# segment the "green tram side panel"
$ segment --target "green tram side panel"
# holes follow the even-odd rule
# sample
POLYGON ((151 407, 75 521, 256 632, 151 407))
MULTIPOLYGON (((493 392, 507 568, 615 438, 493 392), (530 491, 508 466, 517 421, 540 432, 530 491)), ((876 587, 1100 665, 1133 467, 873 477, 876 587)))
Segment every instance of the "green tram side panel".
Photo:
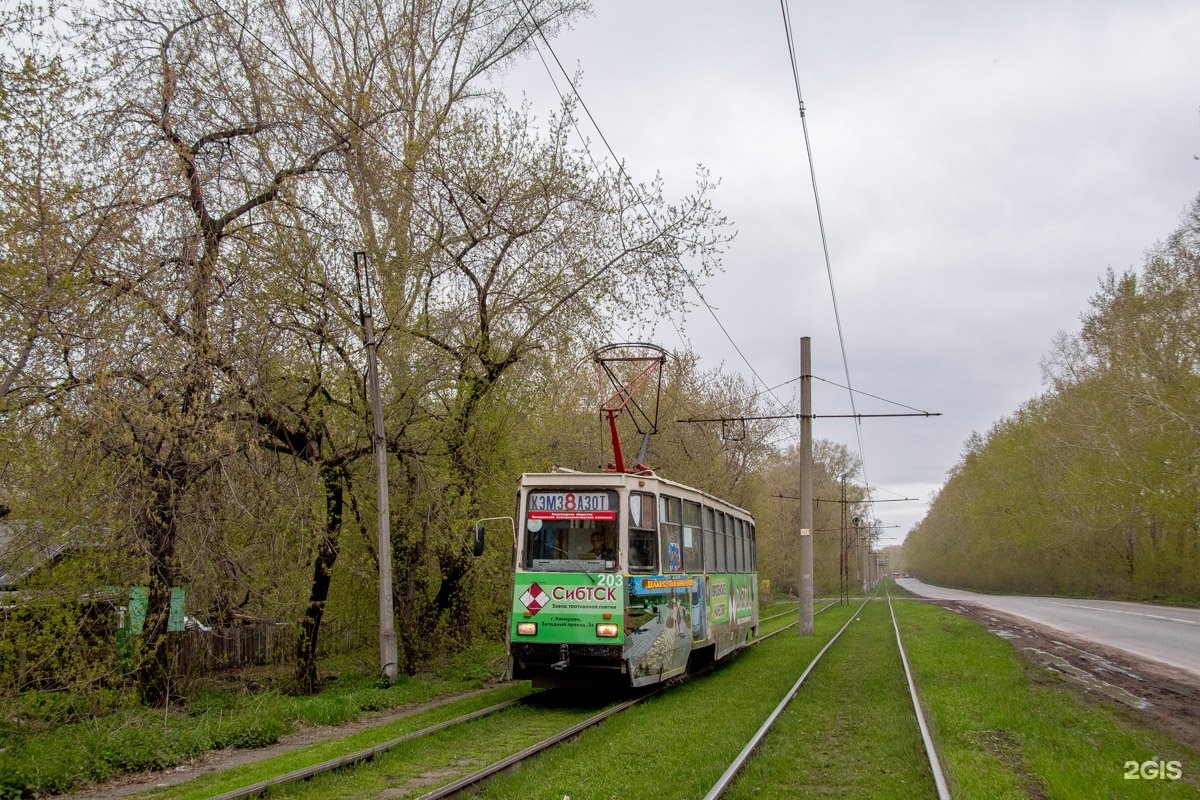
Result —
POLYGON ((725 641, 736 630, 753 623, 757 617, 757 590, 755 574, 676 575, 630 576, 614 573, 567 573, 515 573, 510 641, 550 644, 605 644, 622 645, 631 667, 634 685, 682 671, 693 646, 720 637, 725 641), (617 638, 599 638, 595 632, 596 624, 613 621, 619 624, 617 638), (535 636, 520 636, 515 632, 518 622, 535 621, 538 626, 535 636))
POLYGON ((623 644, 626 639, 623 621, 625 602, 625 576, 618 573, 539 573, 515 573, 510 638, 514 642, 610 644, 623 644), (618 637, 600 637, 596 635, 596 624, 613 623, 618 625, 618 637), (537 622, 537 633, 533 636, 517 635, 517 623, 526 621, 537 622))

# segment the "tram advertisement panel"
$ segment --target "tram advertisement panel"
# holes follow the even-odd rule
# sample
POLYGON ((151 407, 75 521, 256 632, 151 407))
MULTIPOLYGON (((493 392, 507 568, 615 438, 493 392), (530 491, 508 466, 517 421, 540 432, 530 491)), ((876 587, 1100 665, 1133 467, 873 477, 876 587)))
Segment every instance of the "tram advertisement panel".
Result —
POLYGON ((630 640, 628 656, 632 666, 635 685, 639 678, 667 673, 682 669, 686 665, 693 637, 693 599, 698 592, 702 592, 703 577, 671 575, 630 577, 629 611, 626 621, 630 640))
POLYGON ((730 575, 717 575, 711 577, 711 596, 709 610, 709 620, 711 625, 716 626, 729 622, 731 615, 731 604, 730 575))
POLYGON ((757 596, 754 573, 747 574, 732 574, 713 576, 710 591, 709 621, 714 626, 732 622, 743 624, 752 620, 757 603, 757 596))
POLYGON ((618 644, 624 642, 623 617, 625 588, 623 575, 619 573, 518 573, 514 575, 511 640, 548 643, 595 643, 618 644), (518 623, 537 623, 533 635, 519 634, 518 623), (600 638, 597 627, 607 624, 615 628, 615 636, 600 638))
POLYGON ((735 620, 739 625, 748 622, 753 618, 757 603, 755 580, 755 574, 736 574, 730 576, 730 587, 732 599, 732 611, 735 620))

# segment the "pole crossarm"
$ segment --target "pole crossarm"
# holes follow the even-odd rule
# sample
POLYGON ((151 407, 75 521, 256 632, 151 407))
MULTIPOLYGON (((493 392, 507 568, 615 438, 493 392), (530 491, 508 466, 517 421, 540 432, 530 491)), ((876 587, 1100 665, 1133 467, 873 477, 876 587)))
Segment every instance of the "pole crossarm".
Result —
POLYGON ((941 412, 917 412, 911 413, 855 414, 840 414, 810 415, 801 414, 727 417, 677 419, 677 423, 719 423, 792 419, 802 420, 809 419, 831 419, 835 418, 856 419, 894 417, 929 417, 942 416, 941 412))

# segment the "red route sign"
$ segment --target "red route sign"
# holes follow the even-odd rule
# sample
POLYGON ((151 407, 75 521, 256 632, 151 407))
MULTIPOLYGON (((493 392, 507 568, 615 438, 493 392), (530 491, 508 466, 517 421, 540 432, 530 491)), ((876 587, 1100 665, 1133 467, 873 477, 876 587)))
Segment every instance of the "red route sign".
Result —
POLYGON ((617 511, 530 511, 528 515, 529 519, 538 520, 561 521, 616 521, 617 511))

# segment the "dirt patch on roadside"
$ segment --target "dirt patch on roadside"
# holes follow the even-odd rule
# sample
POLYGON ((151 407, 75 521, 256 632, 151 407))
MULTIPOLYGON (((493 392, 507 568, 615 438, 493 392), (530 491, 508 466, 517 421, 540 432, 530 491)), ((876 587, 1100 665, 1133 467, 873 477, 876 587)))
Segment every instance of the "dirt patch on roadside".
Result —
POLYGON ((955 601, 925 600, 979 622, 991 632, 1011 641, 1016 649, 1036 664, 1063 676, 1085 693, 1125 707, 1154 727, 1194 750, 1200 751, 1200 676, 1032 623, 1027 620, 980 607, 955 601))

